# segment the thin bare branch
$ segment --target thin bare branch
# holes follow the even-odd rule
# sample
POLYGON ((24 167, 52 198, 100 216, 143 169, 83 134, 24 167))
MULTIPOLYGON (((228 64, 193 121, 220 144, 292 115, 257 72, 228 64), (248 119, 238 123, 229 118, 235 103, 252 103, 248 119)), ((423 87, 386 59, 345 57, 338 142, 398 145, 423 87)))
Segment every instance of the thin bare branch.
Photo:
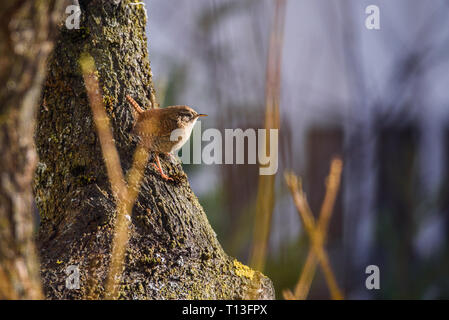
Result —
MULTIPOLYGON (((280 123, 279 109, 280 99, 280 92, 281 62, 283 42, 283 34, 285 19, 285 14, 286 0, 276 0, 274 19, 271 31, 266 74, 266 97, 265 126, 268 138, 270 129, 279 129, 280 123)), ((256 210, 253 237, 253 246, 250 258, 250 266, 262 272, 264 267, 266 258, 266 251, 270 230, 272 213, 274 208, 274 193, 275 175, 261 175, 259 178, 256 205, 256 210)), ((267 151, 268 150, 270 141, 267 137, 265 141, 267 151)))
POLYGON ((94 120, 97 130, 106 167, 112 190, 116 200, 116 208, 117 212, 110 267, 105 289, 106 291, 105 297, 108 299, 116 299, 118 296, 118 284, 120 283, 124 262, 124 258, 129 236, 128 230, 131 219, 131 214, 133 206, 139 192, 139 188, 143 174, 149 155, 148 151, 139 145, 134 155, 133 164, 127 176, 128 185, 125 181, 119 159, 119 155, 115 146, 110 123, 105 109, 100 91, 94 60, 91 56, 87 55, 80 59, 80 62, 94 120))
POLYGON ((289 171, 284 174, 286 182, 291 192, 296 207, 311 241, 311 248, 309 252, 302 272, 294 293, 290 291, 284 291, 284 299, 306 299, 315 273, 317 264, 320 264, 333 299, 343 299, 343 296, 339 288, 327 254, 324 248, 328 227, 332 212, 338 192, 340 184, 342 168, 342 161, 338 157, 332 160, 329 176, 326 181, 326 192, 321 209, 320 215, 317 225, 316 223, 304 193, 300 182, 296 176, 289 171))

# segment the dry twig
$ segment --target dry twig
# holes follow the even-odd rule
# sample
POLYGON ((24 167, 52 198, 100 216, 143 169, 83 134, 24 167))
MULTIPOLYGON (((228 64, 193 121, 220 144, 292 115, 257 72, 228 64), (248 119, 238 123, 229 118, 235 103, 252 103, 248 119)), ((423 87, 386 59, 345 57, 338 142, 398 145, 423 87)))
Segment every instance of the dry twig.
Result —
POLYGON ((116 200, 116 211, 117 211, 110 267, 105 289, 107 299, 116 299, 118 295, 118 285, 121 279, 121 275, 123 268, 126 248, 128 241, 128 230, 131 219, 131 214, 134 203, 139 193, 139 189, 143 174, 149 155, 148 151, 139 145, 134 155, 133 164, 128 173, 127 179, 128 183, 125 181, 120 163, 119 156, 114 141, 111 126, 103 102, 102 95, 99 88, 97 74, 93 58, 89 55, 85 55, 80 60, 80 62, 92 112, 94 121, 95 122, 108 175, 112 191, 116 200))
MULTIPOLYGON (((282 55, 283 33, 285 18, 285 14, 286 0, 276 0, 274 20, 270 37, 266 77, 266 101, 265 126, 268 138, 271 129, 279 129, 280 124, 279 115, 280 93, 281 59, 282 55)), ((253 238, 253 246, 250 258, 250 266, 262 272, 264 267, 266 258, 266 249, 270 231, 271 219, 274 206, 274 193, 275 175, 261 175, 259 178, 256 205, 256 211, 253 238)), ((269 140, 267 137, 265 141, 266 146, 266 150, 269 150, 269 140)))
POLYGON ((334 299, 343 299, 343 296, 339 288, 332 270, 326 250, 324 248, 328 227, 332 212, 338 192, 340 184, 342 168, 343 165, 341 159, 337 158, 332 160, 330 172, 326 182, 326 194, 321 209, 318 223, 316 223, 307 201, 300 182, 296 176, 291 172, 287 172, 284 174, 286 182, 291 192, 296 207, 311 241, 311 246, 302 273, 293 293, 289 290, 283 291, 284 299, 297 299, 302 300, 306 299, 310 289, 311 283, 315 274, 317 264, 320 263, 323 272, 332 297, 334 299))

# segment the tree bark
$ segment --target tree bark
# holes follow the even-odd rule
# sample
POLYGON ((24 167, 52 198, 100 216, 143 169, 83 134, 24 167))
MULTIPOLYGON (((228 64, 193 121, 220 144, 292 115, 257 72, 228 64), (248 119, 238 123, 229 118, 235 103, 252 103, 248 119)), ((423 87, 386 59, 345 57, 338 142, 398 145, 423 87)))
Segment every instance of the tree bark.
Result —
MULTIPOLYGON (((49 64, 49 71, 39 112, 36 139, 39 160, 35 181, 36 198, 42 221, 39 234, 39 242, 42 264, 42 276, 46 295, 50 298, 89 298, 104 297, 104 287, 109 265, 115 217, 115 206, 90 109, 78 61, 81 54, 87 52, 95 59, 105 106, 113 128, 114 137, 124 172, 129 170, 136 145, 131 133, 134 121, 132 108, 125 100, 126 93, 132 96, 143 106, 148 106, 154 92, 145 32, 146 12, 142 5, 131 5, 129 1, 80 1, 82 13, 80 30, 61 29, 61 34, 49 64), (67 268, 71 265, 77 266, 80 273, 80 289, 66 288, 67 268)), ((248 268, 226 254, 220 245, 200 204, 190 188, 187 178, 179 164, 174 164, 168 159, 162 159, 163 170, 171 176, 178 177, 177 182, 165 182, 148 162, 131 218, 130 235, 120 289, 120 299, 215 299, 274 298, 274 291, 270 280, 258 272, 248 268)))
POLYGON ((63 1, 35 1, 18 0, 14 1, 1 1, 0 6, 0 144, 1 148, 0 167, 0 299, 37 299, 42 297, 39 273, 39 266, 34 246, 32 180, 37 158, 34 147, 33 136, 36 109, 45 75, 45 63, 52 46, 51 40, 56 30, 56 22, 62 13, 63 1))

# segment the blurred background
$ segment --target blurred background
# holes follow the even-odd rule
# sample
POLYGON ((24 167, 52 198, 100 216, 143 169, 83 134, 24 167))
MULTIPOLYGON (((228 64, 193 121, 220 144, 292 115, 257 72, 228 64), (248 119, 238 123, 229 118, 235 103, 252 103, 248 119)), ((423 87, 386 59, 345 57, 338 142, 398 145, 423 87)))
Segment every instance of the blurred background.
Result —
MULTIPOLYGON (((337 281, 347 299, 414 299, 449 298, 449 165, 449 61, 449 1, 387 0, 288 0, 281 21, 283 40, 276 49, 280 53, 279 152, 279 168, 274 183, 274 200, 264 273, 272 279, 279 299, 283 289, 293 289, 299 278, 309 247, 309 241, 283 178, 283 171, 290 168, 301 177, 312 211, 318 214, 325 191, 325 181, 332 156, 340 154, 344 163, 342 183, 331 220, 326 247, 337 281), (380 268, 380 290, 367 290, 365 268, 372 263, 380 268), (380 9, 380 30, 367 30, 365 7, 376 4, 380 9)), ((146 5, 149 16, 148 30, 150 57, 160 106, 186 104, 210 116, 202 121, 202 129, 265 128, 267 62, 276 2, 272 0, 147 0, 146 5)), ((259 178, 257 165, 193 165, 184 165, 192 185, 225 251, 245 263, 249 263, 253 239, 259 178)), ((308 298, 329 299, 329 294, 322 272, 318 269, 308 298)))

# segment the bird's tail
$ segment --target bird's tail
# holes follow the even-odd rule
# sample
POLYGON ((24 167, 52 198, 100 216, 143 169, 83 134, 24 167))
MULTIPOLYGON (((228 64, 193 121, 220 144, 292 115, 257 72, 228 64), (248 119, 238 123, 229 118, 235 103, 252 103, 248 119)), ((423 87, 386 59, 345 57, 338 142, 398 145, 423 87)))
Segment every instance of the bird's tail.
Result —
POLYGON ((139 115, 143 113, 144 111, 134 99, 128 95, 126 95, 126 98, 129 102, 134 108, 139 115))

